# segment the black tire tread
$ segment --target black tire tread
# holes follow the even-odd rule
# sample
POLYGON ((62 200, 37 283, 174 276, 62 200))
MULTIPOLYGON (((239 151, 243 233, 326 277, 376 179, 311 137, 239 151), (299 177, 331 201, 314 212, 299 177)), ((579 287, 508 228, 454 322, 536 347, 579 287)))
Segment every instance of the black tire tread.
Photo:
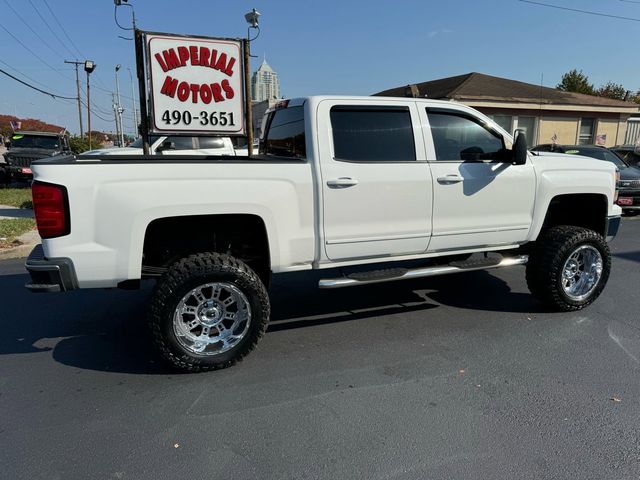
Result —
POLYGON ((254 349, 266 331, 268 325, 270 313, 270 303, 266 289, 256 273, 242 261, 228 255, 210 252, 206 252, 191 255, 181 259, 172 265, 155 287, 149 306, 148 322, 152 335, 154 345, 162 357, 172 365, 180 370, 194 373, 222 369, 235 365, 254 349), (252 318, 252 322, 259 322, 259 327, 250 329, 247 340, 232 358, 221 362, 196 363, 187 355, 177 355, 169 346, 162 330, 162 323, 167 312, 172 307, 166 303, 184 283, 194 278, 200 277, 204 278, 217 274, 232 274, 237 277, 235 283, 239 286, 250 286, 258 291, 257 298, 263 313, 260 317, 256 316, 252 318))
POLYGON ((580 227, 566 225, 549 228, 536 243, 529 255, 526 271, 526 279, 530 292, 539 300, 546 305, 561 311, 574 311, 582 309, 595 301, 604 288, 608 279, 611 264, 610 251, 608 245, 602 236, 595 231, 580 227), (583 302, 574 302, 564 298, 556 287, 559 280, 558 276, 561 272, 564 255, 580 243, 589 243, 600 249, 603 257, 603 272, 599 284, 593 294, 583 302))

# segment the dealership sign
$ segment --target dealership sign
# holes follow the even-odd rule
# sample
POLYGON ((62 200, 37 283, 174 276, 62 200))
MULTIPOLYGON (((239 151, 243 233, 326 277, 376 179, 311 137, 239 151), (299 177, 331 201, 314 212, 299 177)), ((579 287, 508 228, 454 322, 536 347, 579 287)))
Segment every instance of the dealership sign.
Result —
POLYGON ((150 132, 163 134, 172 133, 196 133, 230 135, 245 135, 245 109, 243 53, 242 42, 237 40, 146 33, 145 38, 150 100, 150 132))

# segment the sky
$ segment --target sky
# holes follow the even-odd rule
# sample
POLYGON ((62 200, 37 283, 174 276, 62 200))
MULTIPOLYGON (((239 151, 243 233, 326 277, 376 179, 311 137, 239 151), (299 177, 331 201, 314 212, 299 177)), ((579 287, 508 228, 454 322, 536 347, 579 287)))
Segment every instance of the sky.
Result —
MULTIPOLYGON (((597 16, 536 5, 518 0, 368 0, 325 0, 321 2, 284 0, 131 0, 139 28, 150 31, 232 38, 246 37, 248 28, 243 15, 254 7, 260 12, 261 35, 251 43, 253 72, 264 58, 280 76, 281 94, 286 97, 327 94, 368 95, 389 88, 472 72, 479 72, 555 88, 563 73, 575 68, 583 71, 596 86, 612 80, 634 91, 640 90, 640 0, 540 0, 541 3, 631 18, 638 21, 597 16)), ((76 97, 75 72, 64 60, 94 60, 98 66, 91 76, 92 130, 116 131, 111 95, 115 90, 115 65, 122 64, 119 77, 125 132, 133 133, 132 90, 128 67, 136 78, 134 42, 117 37, 131 35, 115 26, 113 0, 0 0, 0 69, 42 89, 63 96, 76 97)), ((35 91, 0 73, 0 113, 39 119, 62 126, 74 133, 80 132, 76 100, 56 100, 35 91)), ((118 7, 118 19, 123 26, 131 26, 131 8, 118 7)), ((84 91, 85 77, 81 69, 81 84, 84 91)), ((86 110, 83 106, 83 122, 86 130, 86 110)))

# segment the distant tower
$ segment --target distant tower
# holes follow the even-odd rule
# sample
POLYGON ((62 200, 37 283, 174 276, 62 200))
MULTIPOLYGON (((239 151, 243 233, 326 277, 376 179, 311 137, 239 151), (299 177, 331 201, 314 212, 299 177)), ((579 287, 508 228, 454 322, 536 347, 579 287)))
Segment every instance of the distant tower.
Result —
POLYGON ((262 65, 253 73, 251 81, 252 99, 254 102, 258 102, 280 98, 280 88, 278 74, 266 63, 266 56, 263 60, 262 65))

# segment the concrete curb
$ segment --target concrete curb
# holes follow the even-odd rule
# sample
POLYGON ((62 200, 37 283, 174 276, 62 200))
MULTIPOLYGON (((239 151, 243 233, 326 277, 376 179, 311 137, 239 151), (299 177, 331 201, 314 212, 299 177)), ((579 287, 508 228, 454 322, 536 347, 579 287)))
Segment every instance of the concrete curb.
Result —
MULTIPOLYGON (((21 243, 12 248, 0 249, 0 260, 22 258, 27 257, 35 245, 39 244, 41 240, 37 230, 34 229, 16 238, 21 243)), ((5 212, 5 216, 1 218, 17 218, 32 217, 34 213, 30 210, 24 210, 2 205, 0 205, 0 210, 5 212), (25 212, 31 212, 28 214, 25 212)))

